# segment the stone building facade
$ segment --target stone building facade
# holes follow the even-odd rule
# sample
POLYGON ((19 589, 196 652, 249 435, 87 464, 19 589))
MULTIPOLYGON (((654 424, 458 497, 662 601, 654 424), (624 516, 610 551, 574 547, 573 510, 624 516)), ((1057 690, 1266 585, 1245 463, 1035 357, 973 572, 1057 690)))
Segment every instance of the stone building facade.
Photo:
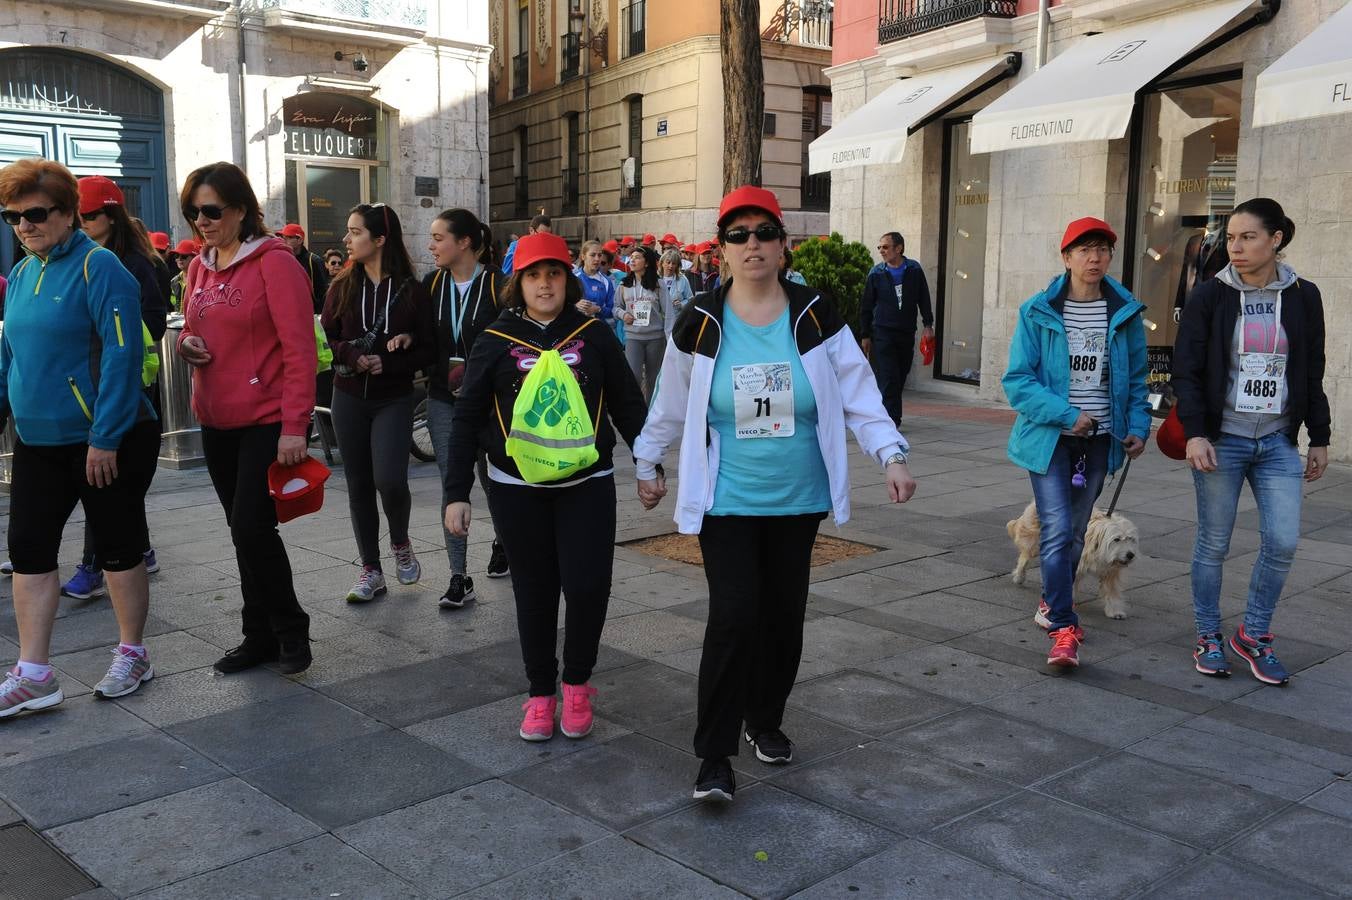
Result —
MULTIPOLYGON (((556 231, 570 238, 671 231, 686 240, 711 236, 723 187, 723 101, 717 0, 490 0, 490 32, 493 45, 491 135, 492 226, 497 234, 523 233, 530 218, 542 210, 554 218, 556 231)), ((806 175, 805 145, 830 125, 831 97, 823 70, 830 64, 831 4, 818 0, 763 0, 761 21, 765 85, 762 179, 784 203, 788 229, 796 236, 826 232, 829 178, 806 175)))
MULTIPOLYGON (((224 159, 244 166, 274 228, 293 220, 306 227, 312 249, 321 251, 340 242, 348 208, 359 202, 386 201, 400 211, 415 259, 426 257, 424 238, 437 211, 453 205, 487 213, 489 19, 485 5, 454 0, 15 0, 0 6, 0 163, 34 155, 62 160, 78 174, 106 174, 124 186, 129 204, 151 229, 171 232, 175 240, 189 235, 178 209, 178 190, 190 170, 224 159)), ((0 265, 13 258, 15 248, 5 238, 0 265)))
MULTIPOLYGON (((903 79, 912 84, 937 83, 959 66, 989 62, 988 74, 955 92, 907 137, 901 162, 838 168, 831 172, 831 227, 870 246, 883 231, 900 230, 907 238, 907 253, 925 265, 936 300, 940 351, 932 366, 915 365, 912 378, 930 388, 997 400, 1019 305, 1060 271, 1057 243, 1067 221, 1087 214, 1102 217, 1118 228, 1120 240, 1111 272, 1147 304, 1154 377, 1167 377, 1175 311, 1234 203, 1256 196, 1275 197, 1298 226, 1285 260, 1322 290, 1328 326, 1325 387, 1333 407, 1333 459, 1352 460, 1352 321, 1340 313, 1352 302, 1352 155, 1352 115, 1336 114, 1256 127, 1253 114, 1260 73, 1346 6, 1346 0, 1274 3, 1261 0, 1068 0, 1050 5, 1045 65, 1104 35, 1141 33, 1090 63, 1115 61, 1173 39, 1181 47, 1144 82, 1133 104, 1133 87, 1126 86, 1121 133, 1090 141, 1036 133, 1064 120, 1049 116, 1014 136, 984 127, 981 112, 1025 83, 1024 97, 1044 89, 1052 102, 1065 87, 1038 81, 1038 2, 932 3, 947 15, 922 22, 913 7, 884 0, 837 0, 837 52, 829 71, 837 122, 844 129, 853 114, 903 79)), ((1103 98, 1062 107, 1083 119, 1106 116, 1116 101, 1103 98)), ((998 106, 984 120, 1007 122, 998 106)), ((1096 93, 1092 68, 1082 92, 1096 93)))

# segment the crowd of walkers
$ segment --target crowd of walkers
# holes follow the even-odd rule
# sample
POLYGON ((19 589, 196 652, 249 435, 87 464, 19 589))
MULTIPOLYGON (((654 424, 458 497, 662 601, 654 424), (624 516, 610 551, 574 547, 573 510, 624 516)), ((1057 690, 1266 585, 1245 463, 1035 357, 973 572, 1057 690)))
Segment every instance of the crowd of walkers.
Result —
MULTIPOLYGON (((435 269, 419 279, 397 211, 384 203, 356 205, 348 215, 342 251, 311 252, 298 224, 271 234, 245 172, 226 162, 201 167, 188 177, 178 201, 191 241, 152 240, 109 178, 77 179, 58 163, 24 159, 0 169, 0 204, 26 254, 9 275, 0 353, 0 414, 16 426, 8 543, 20 656, 0 687, 0 718, 63 702, 49 656, 62 588, 56 563, 63 529, 77 502, 85 509, 84 556, 64 593, 82 599, 109 594, 120 636, 97 698, 126 696, 155 675, 143 641, 155 561, 144 508, 160 440, 155 354, 171 308, 184 317, 174 350, 190 368, 209 477, 224 510, 240 574, 242 641, 214 664, 222 675, 266 664, 296 675, 312 663, 309 619, 297 594, 268 478, 307 462, 320 349, 333 354, 332 417, 360 570, 346 600, 363 604, 386 592, 381 514, 398 583, 417 584, 424 573, 412 545, 408 456, 419 373, 427 377, 427 419, 443 487, 440 515, 451 580, 437 603, 453 610, 476 598, 466 553, 476 479, 486 497, 494 533, 488 577, 511 576, 527 693, 518 735, 529 742, 589 734, 598 691, 590 684, 606 620, 616 532, 615 433, 632 449, 640 504, 651 511, 665 498, 668 453, 676 452, 675 525, 698 537, 710 599, 698 681, 696 798, 733 798, 732 760, 744 740, 762 763, 788 764, 795 746, 781 726, 802 653, 811 551, 822 519, 850 519, 847 430, 881 472, 888 501, 904 504, 915 493, 899 401, 919 326, 932 335, 928 287, 898 232, 883 234, 856 335, 833 302, 794 276, 782 210, 773 192, 747 185, 722 198, 714 241, 683 245, 674 234, 585 242, 574 253, 543 215, 497 259, 491 230, 467 209, 448 209, 433 219, 427 244, 435 269), (562 662, 556 650, 560 595, 565 603, 562 662)), ((1319 291, 1280 260, 1296 229, 1274 201, 1259 198, 1237 206, 1228 222, 1229 266, 1195 288, 1182 316, 1172 372, 1197 496, 1198 525, 1192 572, 1198 672, 1227 676, 1229 649, 1265 684, 1285 683, 1270 626, 1298 541, 1302 484, 1326 469, 1330 406, 1323 390, 1324 323, 1319 291), (1262 537, 1243 624, 1226 640, 1217 611, 1221 574, 1244 480, 1257 499, 1262 537), (1297 449, 1302 425, 1311 445, 1304 464, 1297 449)), ((1050 633, 1049 666, 1076 667, 1085 633, 1074 611, 1073 586, 1091 512, 1107 478, 1145 450, 1150 433, 1143 305, 1107 274, 1118 238, 1107 221, 1085 217, 1067 225, 1056 277, 1020 309, 1003 386, 1016 417, 1008 457, 1028 471, 1040 521, 1044 594, 1035 617, 1050 633)))

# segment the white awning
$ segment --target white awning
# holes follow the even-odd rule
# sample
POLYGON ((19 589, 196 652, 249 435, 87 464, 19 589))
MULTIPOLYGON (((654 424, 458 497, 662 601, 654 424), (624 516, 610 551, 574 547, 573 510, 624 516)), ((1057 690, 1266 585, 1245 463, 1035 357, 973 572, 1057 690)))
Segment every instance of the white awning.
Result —
POLYGON ((1341 113, 1352 113, 1352 3, 1348 3, 1282 56, 1257 77, 1253 121, 1254 127, 1341 113))
POLYGON ((902 160, 910 128, 1008 64, 1003 56, 938 70, 898 81, 846 117, 809 145, 809 170, 812 174, 855 166, 896 163, 902 160))
POLYGON ((972 121, 970 152, 989 152, 1065 143, 1123 138, 1129 125, 1137 91, 1236 18, 1251 5, 1251 0, 1226 0, 1159 17, 1138 21, 1082 39, 978 113, 972 121))

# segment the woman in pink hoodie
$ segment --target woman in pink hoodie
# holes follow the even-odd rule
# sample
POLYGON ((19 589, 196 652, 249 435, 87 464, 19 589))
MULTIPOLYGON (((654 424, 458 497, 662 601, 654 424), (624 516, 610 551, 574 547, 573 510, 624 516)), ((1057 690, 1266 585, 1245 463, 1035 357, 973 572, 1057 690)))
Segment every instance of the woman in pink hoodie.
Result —
POLYGON ((316 354, 309 280, 285 242, 267 233, 257 199, 243 170, 222 161, 191 172, 180 197, 182 213, 205 248, 188 269, 184 294, 184 328, 178 344, 179 355, 193 368, 193 410, 202 426, 203 446, 211 479, 225 510, 236 552, 243 597, 243 642, 215 663, 215 670, 225 675, 275 661, 284 674, 295 674, 310 666, 309 619, 297 600, 287 552, 278 531, 275 508, 266 483, 270 463, 295 464, 307 456, 307 435, 315 397, 316 354))

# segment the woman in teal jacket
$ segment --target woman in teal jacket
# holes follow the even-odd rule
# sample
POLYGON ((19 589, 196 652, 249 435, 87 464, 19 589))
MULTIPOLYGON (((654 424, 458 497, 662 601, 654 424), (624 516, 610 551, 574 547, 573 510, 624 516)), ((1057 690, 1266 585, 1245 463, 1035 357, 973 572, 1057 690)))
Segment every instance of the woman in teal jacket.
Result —
POLYGON ((1076 667, 1083 634, 1073 607, 1072 587, 1089 519, 1107 476, 1143 451, 1150 428, 1146 383, 1147 363, 1142 304, 1106 273, 1117 238, 1108 223, 1092 217, 1075 220, 1067 228, 1060 248, 1066 272, 1021 307, 1003 385, 1008 401, 1018 414, 1006 448, 1009 459, 1029 471, 1040 522, 1040 553, 1044 595, 1034 620, 1047 629, 1054 643, 1047 664, 1062 667, 1076 667))

